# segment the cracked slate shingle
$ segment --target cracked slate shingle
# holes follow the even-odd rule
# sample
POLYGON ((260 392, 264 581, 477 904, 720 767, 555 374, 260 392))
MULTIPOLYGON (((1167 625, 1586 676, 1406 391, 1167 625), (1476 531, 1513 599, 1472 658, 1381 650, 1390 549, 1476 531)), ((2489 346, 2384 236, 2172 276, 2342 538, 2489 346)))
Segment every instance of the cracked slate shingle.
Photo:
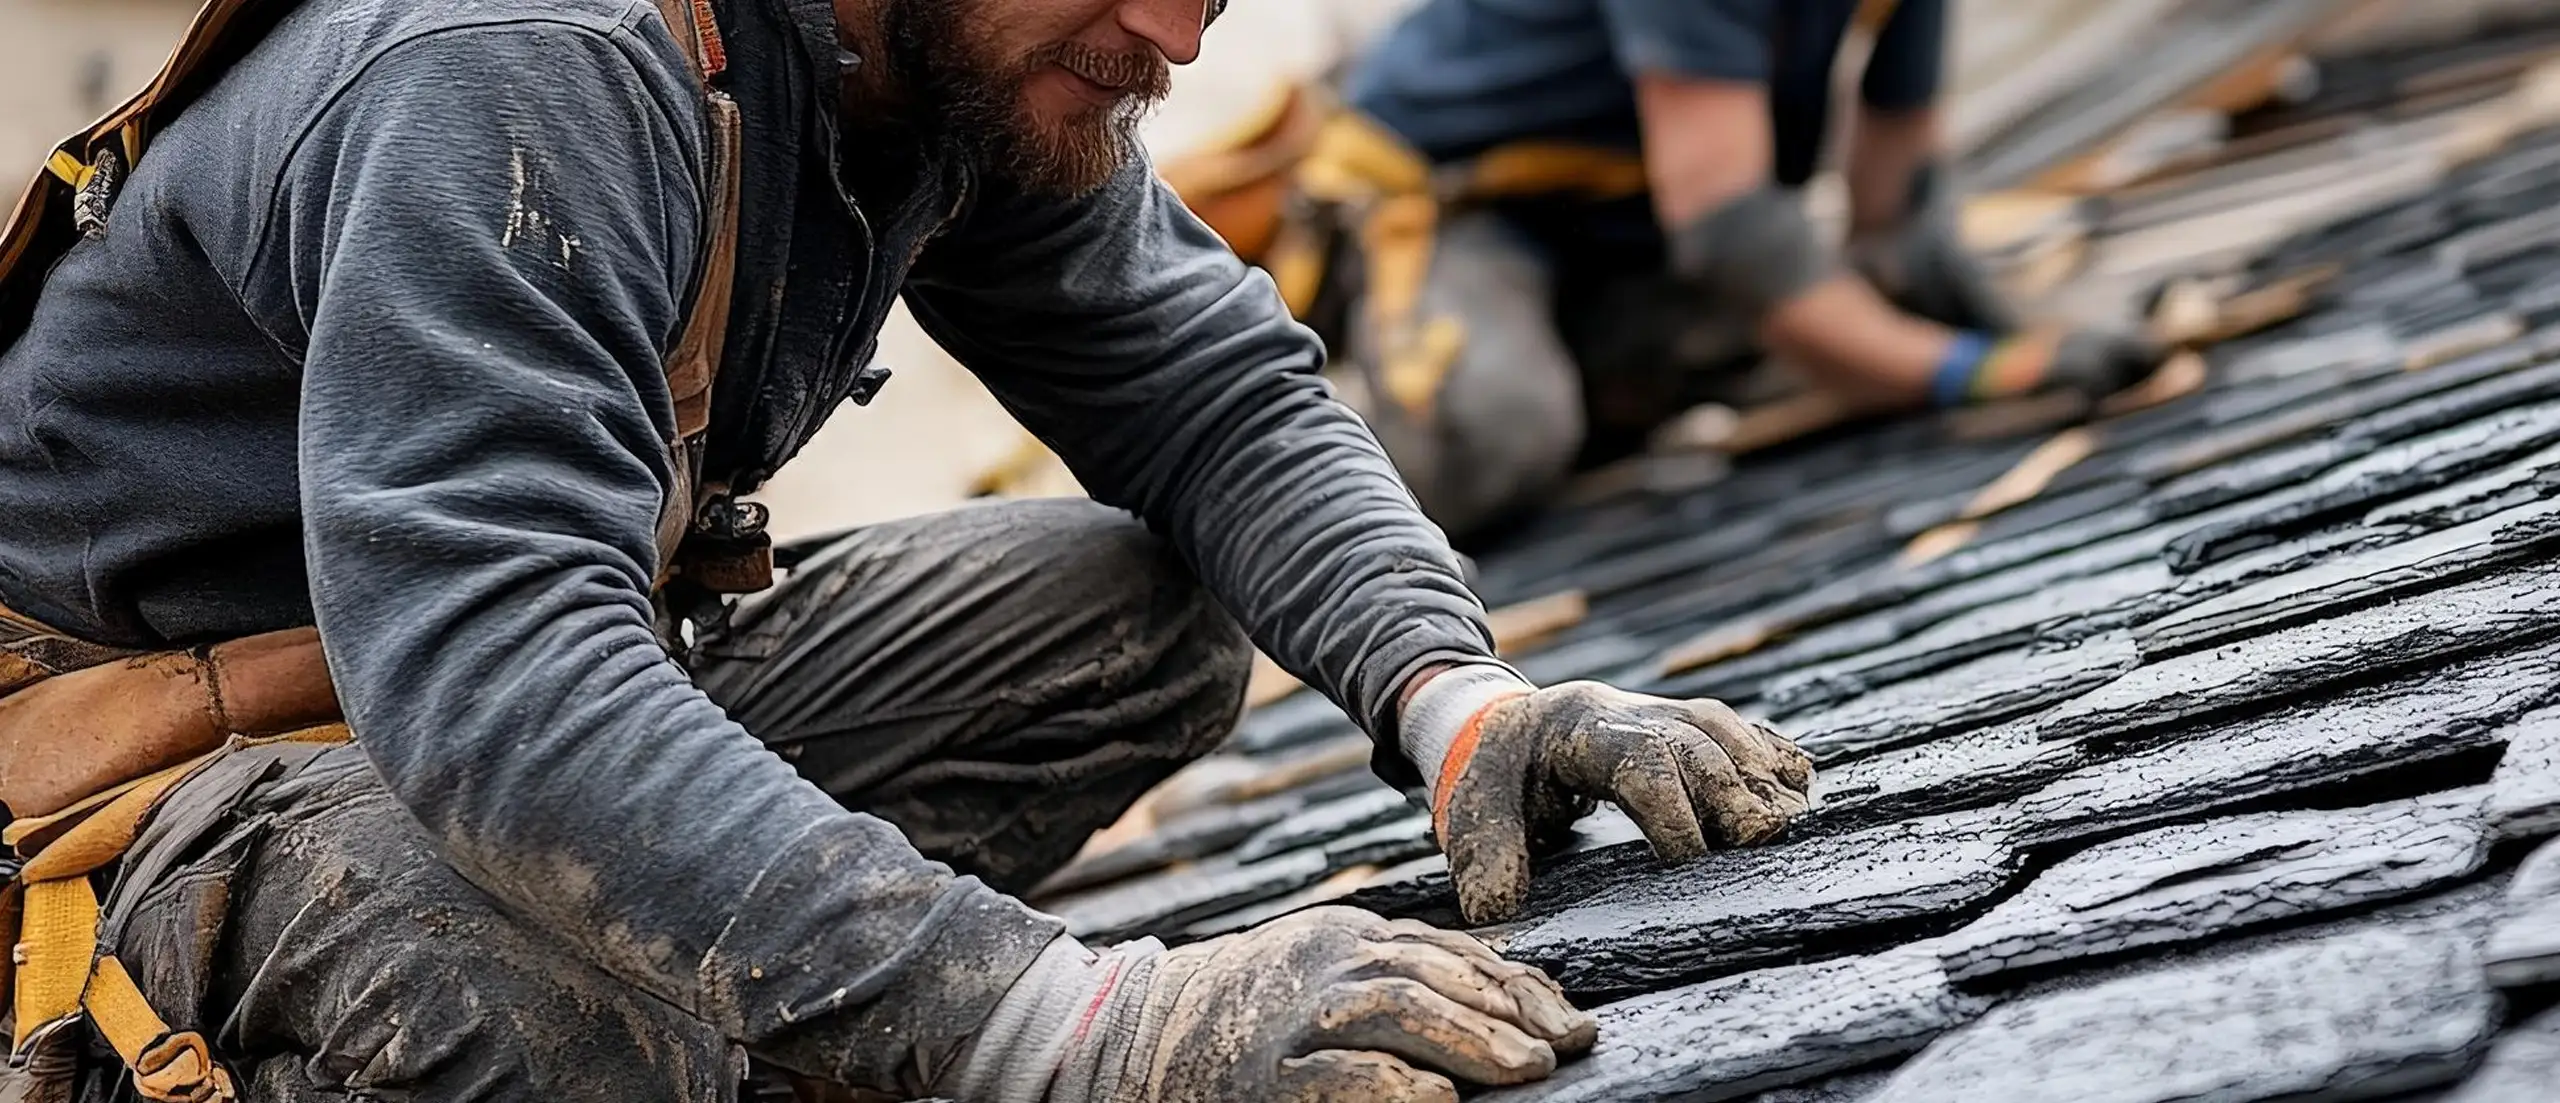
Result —
MULTIPOLYGON (((1993 818, 1959 814, 1761 848, 1721 852, 1695 862, 1670 866, 1590 864, 1602 885, 1574 904, 1511 928, 1500 941, 1507 956, 1541 967, 1576 995, 1606 997, 1651 991, 1838 947, 1862 947, 1909 928, 1946 921, 1986 902, 2006 885, 2016 864, 2003 825, 1993 818)), ((1562 869, 1549 878, 1573 876, 1562 869)))
POLYGON ((2331 613, 2470 578, 2525 557, 2545 554, 2560 538, 2560 500, 2531 504, 2457 527, 2334 558, 2286 575, 2269 578, 2202 602, 2141 627, 2136 633, 2146 661, 2257 636, 2331 613))
POLYGON ((2071 647, 2003 651, 1918 678, 1885 686, 1832 709, 1783 717, 1778 723, 1819 766, 1916 744, 1946 734, 1984 727, 2013 719, 2107 683, 2137 667, 2136 649, 2129 635, 2093 640, 2071 647))
POLYGON ((2560 981, 2560 842, 2549 842, 2530 855, 2509 881, 2504 911, 2489 940, 2484 956, 2489 981, 2502 988, 2522 988, 2560 981))
POLYGON ((2356 907, 2421 892, 2467 876, 2479 868, 2488 849, 2480 814, 2483 793, 2472 791, 2344 810, 2244 815, 2170 827, 2095 846, 2060 862, 1982 919, 1932 943, 1952 978, 1968 981, 2016 970, 2213 937, 2242 928, 2356 907))
POLYGON ((1477 1096, 1484 1103, 1643 1103, 1677 1100, 1692 1103, 1727 1100, 1855 1069, 1912 1051, 1981 1014, 1989 1002, 1958 993, 1926 954, 1897 953, 1761 970, 1616 1003, 1595 1012, 1602 1029, 1600 1044, 1587 1059, 1561 1068, 1551 1081, 1477 1096))
POLYGON ((2377 1098, 2452 1081, 2460 1076, 2496 1031, 2499 1000, 2480 978, 2477 956, 2462 938, 2377 931, 2130 976, 2081 990, 2012 1002, 1938 1041, 1897 1072, 1875 1103, 2066 1103, 2234 1103, 2278 1097, 2377 1098))
POLYGON ((2488 818, 2493 829, 2503 838, 2535 838, 2560 833, 2560 706, 2522 717, 2508 734, 2508 747, 2492 781, 2488 818))
POLYGON ((2044 738, 2119 737, 2310 694, 2338 684, 2435 663, 2510 643, 2554 638, 2560 628, 2560 563, 2543 563, 2277 631, 2252 640, 2173 657, 2138 669, 2044 714, 2039 729, 2044 738))
POLYGON ((2560 1084, 2560 1008, 2545 1012, 2501 1035, 2479 1068, 2455 1090, 2442 1097, 2441 1103, 2547 1103, 2554 1098, 2554 1084, 2560 1084))
POLYGON ((2239 722, 2216 725, 2126 756, 2091 763, 2006 806, 2016 814, 2024 843, 2048 847, 2386 773, 2439 771, 2442 764, 2501 745, 2506 725, 2541 702, 2560 673, 2560 647, 2544 646, 2476 658, 2379 686, 2355 688, 2239 722))

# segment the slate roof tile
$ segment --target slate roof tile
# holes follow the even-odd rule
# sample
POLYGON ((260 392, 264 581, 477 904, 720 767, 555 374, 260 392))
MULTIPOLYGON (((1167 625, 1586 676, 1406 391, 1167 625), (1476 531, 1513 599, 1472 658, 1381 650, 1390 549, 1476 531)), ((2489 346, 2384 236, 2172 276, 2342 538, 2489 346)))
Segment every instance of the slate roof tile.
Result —
POLYGON ((1766 1087, 1789 1085, 1909 1053, 1981 1014, 1991 1001, 1958 993, 1927 953, 1904 952, 1766 969, 1619 1002, 1599 1011, 1603 1040, 1588 1060, 1566 1067, 1549 1084, 1479 1097, 1487 1103, 1534 1099, 1550 1103, 1639 1103, 1658 1100, 1711 1101, 1741 1098, 1766 1087))
POLYGON ((1873 1103, 1972 1103, 1983 1100, 2089 1103, 2179 1103, 2301 1097, 2340 1099, 2377 1098, 2459 1079, 2496 1034, 2501 1003, 2480 975, 2477 954, 2458 937, 2374 931, 2124 978, 2090 988, 2007 1003, 1933 1044, 1899 1071, 1876 1096, 1873 1103))

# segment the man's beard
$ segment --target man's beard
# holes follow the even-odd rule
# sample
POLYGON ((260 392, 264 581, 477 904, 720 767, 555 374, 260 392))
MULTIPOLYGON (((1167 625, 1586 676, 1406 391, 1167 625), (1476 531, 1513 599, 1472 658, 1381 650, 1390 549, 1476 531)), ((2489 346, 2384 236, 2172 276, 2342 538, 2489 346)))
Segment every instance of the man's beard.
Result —
POLYGON ((889 0, 883 20, 893 73, 919 117, 912 121, 923 135, 973 162, 979 170, 1028 194, 1075 198, 1099 189, 1133 155, 1142 118, 1169 93, 1169 69, 1159 57, 1141 53, 1112 54, 1073 42, 1052 44, 1021 58, 1004 58, 970 29, 982 4, 955 0, 889 0), (1047 128, 1030 115, 1025 96, 1028 81, 1053 65, 1127 95, 1115 105, 1091 107, 1047 128))

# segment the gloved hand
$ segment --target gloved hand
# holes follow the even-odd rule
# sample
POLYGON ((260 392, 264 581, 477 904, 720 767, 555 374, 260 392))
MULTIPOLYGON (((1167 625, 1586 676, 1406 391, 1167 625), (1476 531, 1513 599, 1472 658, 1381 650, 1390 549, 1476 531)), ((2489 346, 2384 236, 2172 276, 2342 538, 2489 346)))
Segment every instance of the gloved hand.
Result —
POLYGON ((1934 404, 1947 407, 2057 391, 2077 392, 2096 400, 2133 386, 2155 372, 2167 358, 2167 351, 2148 340, 2131 335, 2084 329, 2037 329, 1997 339, 1971 333, 1959 334, 1937 369, 1931 387, 1934 404))
POLYGON ((1432 785, 1434 829, 1448 858, 1463 914, 1471 924, 1498 922, 1516 915, 1529 889, 1532 854, 1547 851, 1596 800, 1613 800, 1638 825, 1659 857, 1678 860, 1767 841, 1808 807, 1813 767, 1801 750, 1766 726, 1745 721, 1720 701, 1659 699, 1584 681, 1535 690, 1503 666, 1467 665, 1443 670, 1413 693, 1403 710, 1402 745, 1432 785))
POLYGON ((1876 232, 1852 234, 1846 249, 1851 267, 1900 309, 1954 328, 2006 333, 2019 327, 2018 316, 1982 263, 1961 242, 1957 206, 1940 170, 1926 166, 1913 175, 1908 216, 1899 225, 1876 232))
POLYGON ((1355 908, 1322 907, 1290 915, 1249 931, 1168 951, 1151 939, 1094 954, 1067 938, 1056 941, 1005 997, 944 1089, 971 1103, 1456 1103, 1454 1079, 1480 1085, 1517 1084, 1546 1077, 1561 1059, 1588 1052, 1597 1037, 1594 1020, 1572 1008, 1554 982, 1534 968, 1504 961, 1473 939, 1408 920, 1389 921, 1355 908))

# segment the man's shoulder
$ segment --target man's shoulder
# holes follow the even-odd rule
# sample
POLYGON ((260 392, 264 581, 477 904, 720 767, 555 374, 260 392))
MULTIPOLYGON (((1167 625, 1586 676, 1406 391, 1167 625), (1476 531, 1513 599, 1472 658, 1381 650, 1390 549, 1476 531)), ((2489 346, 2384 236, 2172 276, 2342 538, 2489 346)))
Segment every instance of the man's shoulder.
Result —
POLYGON ((305 0, 276 27, 264 53, 284 59, 307 75, 346 79, 400 46, 431 38, 446 39, 469 31, 467 40, 484 44, 494 60, 520 59, 563 32, 591 34, 619 39, 653 60, 681 67, 681 59, 664 33, 648 27, 658 10, 654 0, 305 0))

